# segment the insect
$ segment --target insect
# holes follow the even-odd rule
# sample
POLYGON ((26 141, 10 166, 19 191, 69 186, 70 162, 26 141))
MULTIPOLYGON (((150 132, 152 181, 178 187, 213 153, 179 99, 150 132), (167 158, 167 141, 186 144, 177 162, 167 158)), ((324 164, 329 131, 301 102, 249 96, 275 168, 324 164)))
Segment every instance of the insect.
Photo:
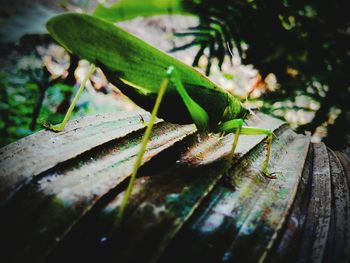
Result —
POLYGON ((128 186, 119 209, 119 218, 121 219, 132 191, 137 173, 151 133, 156 116, 163 118, 167 121, 182 124, 195 123, 199 132, 231 132, 235 134, 229 158, 232 159, 240 134, 250 135, 267 134, 266 156, 262 169, 263 174, 272 177, 268 170, 272 137, 272 131, 267 129, 243 126, 245 118, 248 112, 236 98, 212 82, 196 70, 159 50, 111 23, 95 17, 84 14, 62 14, 51 19, 47 25, 48 30, 53 38, 70 52, 93 63, 87 76, 84 80, 63 122, 58 125, 51 125, 47 128, 57 131, 62 131, 86 82, 93 72, 95 65, 101 68, 109 81, 115 85, 127 96, 144 109, 153 112, 147 126, 128 186))

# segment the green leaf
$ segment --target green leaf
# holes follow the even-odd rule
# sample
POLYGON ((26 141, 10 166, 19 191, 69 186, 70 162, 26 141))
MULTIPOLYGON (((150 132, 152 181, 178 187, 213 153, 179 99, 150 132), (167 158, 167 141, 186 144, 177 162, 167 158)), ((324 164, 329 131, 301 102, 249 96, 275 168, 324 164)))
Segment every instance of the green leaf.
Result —
POLYGON ((116 3, 106 8, 103 4, 99 4, 96 8, 93 14, 94 16, 102 18, 112 22, 116 22, 124 20, 132 19, 139 16, 150 16, 166 14, 189 14, 183 8, 180 0, 121 0, 116 3))
POLYGON ((73 86, 62 83, 57 83, 51 88, 56 89, 57 89, 63 92, 71 92, 74 88, 73 86))

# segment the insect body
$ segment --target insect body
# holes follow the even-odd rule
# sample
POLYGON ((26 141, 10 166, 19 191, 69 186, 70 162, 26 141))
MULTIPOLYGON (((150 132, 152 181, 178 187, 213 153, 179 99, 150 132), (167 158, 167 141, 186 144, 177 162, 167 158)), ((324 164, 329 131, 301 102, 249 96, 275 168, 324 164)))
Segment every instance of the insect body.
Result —
MULTIPOLYGON (((208 131, 213 132, 234 132, 235 135, 230 158, 233 154, 240 134, 247 134, 251 135, 262 134, 268 135, 267 154, 262 170, 268 176, 268 166, 272 136, 272 132, 266 129, 243 126, 243 119, 248 112, 236 98, 216 85, 197 71, 163 52, 153 47, 136 37, 108 22, 92 16, 81 14, 64 14, 53 18, 48 22, 47 27, 52 37, 70 52, 88 60, 102 69, 110 82, 114 84, 126 95, 142 108, 152 112, 145 134, 129 185, 119 210, 120 219, 132 190, 137 171, 140 165, 152 128, 156 115, 168 121, 181 124, 190 123, 195 123, 200 132, 208 131)), ((65 123, 58 126, 50 126, 51 129, 58 131, 64 128, 65 123)), ((71 112, 67 112, 65 120, 69 118, 71 112)), ((77 101, 75 97, 73 104, 77 101)))

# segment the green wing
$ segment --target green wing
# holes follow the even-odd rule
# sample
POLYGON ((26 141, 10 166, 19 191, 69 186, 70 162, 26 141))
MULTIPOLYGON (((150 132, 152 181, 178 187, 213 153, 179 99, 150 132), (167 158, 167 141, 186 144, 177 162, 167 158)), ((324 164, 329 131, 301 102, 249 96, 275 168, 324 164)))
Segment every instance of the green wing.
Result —
POLYGON ((192 68, 164 53, 111 23, 95 17, 83 14, 76 14, 71 13, 57 16, 53 18, 46 24, 51 36, 70 52, 75 54, 96 64, 102 64, 111 71, 118 75, 118 77, 145 89, 151 92, 157 92, 162 79, 164 79, 167 68, 172 65, 177 69, 184 84, 213 89, 217 89, 213 83, 192 68))

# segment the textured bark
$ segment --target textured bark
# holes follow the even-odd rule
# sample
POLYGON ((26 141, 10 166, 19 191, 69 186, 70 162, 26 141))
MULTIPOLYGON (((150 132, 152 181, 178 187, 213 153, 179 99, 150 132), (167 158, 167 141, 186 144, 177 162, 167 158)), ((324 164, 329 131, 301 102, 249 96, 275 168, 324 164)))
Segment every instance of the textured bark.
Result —
POLYGON ((346 220, 349 214, 348 174, 344 169, 347 160, 329 152, 323 144, 310 146, 310 136, 297 135, 280 121, 261 114, 247 119, 248 125, 269 128, 274 131, 275 136, 269 168, 271 172, 280 172, 275 179, 268 179, 261 174, 260 170, 266 154, 264 136, 241 136, 230 169, 227 170, 227 159, 233 139, 233 135, 220 136, 213 134, 198 136, 194 125, 175 125, 159 120, 156 124, 139 173, 122 225, 115 224, 119 205, 128 181, 145 128, 143 120, 147 121, 150 114, 143 112, 133 112, 116 115, 98 115, 70 122, 64 132, 41 131, 0 149, 0 212, 0 244, 4 251, 1 256, 4 262, 39 262, 93 261, 114 262, 176 262, 195 261, 214 262, 301 261, 305 260, 322 261, 335 254, 339 262, 348 260, 349 256, 345 249, 349 246, 349 227, 346 220))

